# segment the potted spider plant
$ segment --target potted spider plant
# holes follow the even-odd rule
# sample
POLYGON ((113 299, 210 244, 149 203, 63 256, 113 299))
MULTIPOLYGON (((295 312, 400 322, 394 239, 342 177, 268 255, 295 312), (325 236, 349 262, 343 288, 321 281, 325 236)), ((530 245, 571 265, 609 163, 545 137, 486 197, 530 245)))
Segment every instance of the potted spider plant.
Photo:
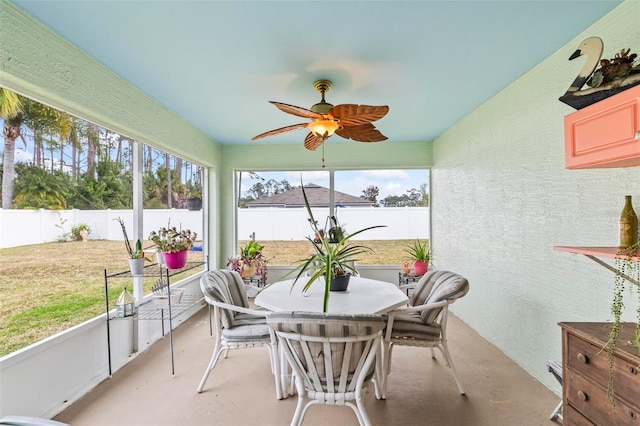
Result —
POLYGON ((323 312, 327 312, 330 291, 346 291, 351 273, 356 273, 354 264, 358 256, 364 253, 373 251, 372 249, 363 245, 352 244, 351 238, 370 229, 385 227, 381 225, 368 227, 347 235, 343 234, 338 241, 332 242, 318 227, 318 223, 313 216, 303 185, 301 185, 303 196, 314 238, 307 236, 306 238, 311 244, 313 248, 313 254, 306 258, 299 261, 298 265, 286 275, 296 274, 292 288, 303 276, 306 281, 301 291, 306 292, 314 282, 318 281, 324 283, 323 312))

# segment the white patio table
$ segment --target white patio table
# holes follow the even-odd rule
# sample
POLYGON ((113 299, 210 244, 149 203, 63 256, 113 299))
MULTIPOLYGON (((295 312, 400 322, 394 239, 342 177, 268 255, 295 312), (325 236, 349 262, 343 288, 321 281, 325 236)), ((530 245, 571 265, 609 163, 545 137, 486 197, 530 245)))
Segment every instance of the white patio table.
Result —
MULTIPOLYGON (((408 303, 408 297, 398 286, 392 283, 355 276, 351 276, 347 292, 330 292, 328 307, 328 313, 354 314, 383 314, 408 303)), ((319 280, 313 283, 305 294, 301 293, 306 281, 302 277, 292 289, 293 279, 276 282, 268 286, 257 295, 254 301, 256 305, 272 311, 300 311, 323 312, 324 281, 319 280)), ((281 355, 283 398, 287 397, 291 378, 287 373, 286 359, 281 355)))
MULTIPOLYGON (((355 276, 351 276, 349 283, 348 290, 344 292, 330 292, 328 307, 328 313, 357 314, 383 314, 404 305, 409 301, 405 293, 392 283, 355 276)), ((274 311, 299 311, 322 312, 324 291, 324 282, 319 280, 313 283, 307 292, 303 294, 302 289, 306 281, 303 276, 292 289, 293 279, 280 281, 270 285, 260 292, 255 299, 255 304, 264 308, 274 311)))

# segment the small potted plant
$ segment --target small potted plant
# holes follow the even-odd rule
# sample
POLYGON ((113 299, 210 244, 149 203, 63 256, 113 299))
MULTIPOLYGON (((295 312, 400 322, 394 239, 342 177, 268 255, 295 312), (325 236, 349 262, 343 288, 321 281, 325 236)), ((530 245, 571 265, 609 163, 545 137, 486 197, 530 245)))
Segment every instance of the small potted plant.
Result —
POLYGON ((197 184, 192 186, 186 194, 186 206, 189 211, 194 211, 201 210, 202 206, 202 191, 200 186, 201 185, 197 184))
POLYGON ((328 230, 329 242, 335 244, 339 242, 346 235, 346 231, 340 224, 336 216, 329 216, 330 226, 328 230))
POLYGON ((319 232, 318 223, 314 218, 303 185, 301 184, 302 191, 314 238, 305 237, 313 245, 314 253, 307 258, 301 260, 297 266, 288 274, 297 274, 293 283, 294 287, 300 278, 305 277, 306 282, 303 288, 303 293, 316 281, 321 277, 324 284, 323 312, 327 312, 330 291, 345 291, 347 287, 351 272, 356 273, 354 264, 360 254, 373 251, 369 247, 351 244, 350 238, 371 229, 382 227, 382 225, 368 227, 347 235, 343 234, 334 244, 327 239, 324 232, 319 232), (332 281, 335 285, 332 290, 332 281))
POLYGON ((162 227, 157 231, 152 231, 149 238, 163 254, 164 261, 168 269, 178 269, 185 266, 187 258, 187 252, 192 246, 194 241, 196 240, 197 234, 187 229, 179 231, 174 227, 166 228, 162 227))
POLYGON ((429 264, 432 259, 432 253, 427 240, 423 243, 418 239, 412 244, 412 245, 405 249, 405 252, 409 254, 410 258, 413 262, 414 271, 418 275, 424 275, 428 270, 429 264))
POLYGON ((139 276, 144 274, 144 261, 150 261, 152 260, 146 257, 142 247, 142 243, 140 239, 137 240, 135 244, 135 248, 131 246, 129 241, 124 222, 119 216, 118 218, 114 219, 120 223, 124 238, 126 248, 129 255, 129 262, 130 266, 131 274, 135 276, 139 276))
POLYGON ((91 229, 88 224, 82 223, 79 224, 71 228, 71 234, 73 235, 73 239, 76 241, 87 241, 88 237, 88 236, 91 232, 91 229))
POLYGON ((255 241, 251 241, 245 246, 240 248, 240 254, 234 257, 228 259, 227 267, 240 273, 243 278, 250 278, 259 275, 261 281, 266 280, 266 265, 268 261, 263 254, 264 246, 255 241))

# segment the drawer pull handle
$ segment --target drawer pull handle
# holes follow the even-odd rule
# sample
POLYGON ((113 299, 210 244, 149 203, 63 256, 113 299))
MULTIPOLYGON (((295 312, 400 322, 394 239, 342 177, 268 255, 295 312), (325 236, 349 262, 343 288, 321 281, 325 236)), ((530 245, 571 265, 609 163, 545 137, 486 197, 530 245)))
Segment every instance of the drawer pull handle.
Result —
POLYGON ((584 354, 582 353, 578 353, 577 355, 577 359, 581 362, 585 364, 586 364, 589 362, 589 358, 584 354))
POLYGON ((630 373, 635 375, 636 373, 637 375, 638 371, 636 367, 632 366, 630 366, 629 369, 630 373))
POLYGON ((583 401, 587 401, 588 398, 586 394, 582 391, 578 391, 578 397, 583 401))

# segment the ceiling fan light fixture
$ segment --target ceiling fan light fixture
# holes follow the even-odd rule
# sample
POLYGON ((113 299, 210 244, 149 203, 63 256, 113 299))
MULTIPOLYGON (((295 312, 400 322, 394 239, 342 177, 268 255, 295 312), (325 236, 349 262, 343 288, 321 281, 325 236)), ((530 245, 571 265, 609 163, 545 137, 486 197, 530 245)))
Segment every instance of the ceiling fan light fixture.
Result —
POLYGON ((333 135, 335 131, 339 129, 339 124, 337 121, 330 119, 323 119, 321 120, 316 120, 312 122, 308 125, 309 130, 317 136, 324 140, 333 135))

